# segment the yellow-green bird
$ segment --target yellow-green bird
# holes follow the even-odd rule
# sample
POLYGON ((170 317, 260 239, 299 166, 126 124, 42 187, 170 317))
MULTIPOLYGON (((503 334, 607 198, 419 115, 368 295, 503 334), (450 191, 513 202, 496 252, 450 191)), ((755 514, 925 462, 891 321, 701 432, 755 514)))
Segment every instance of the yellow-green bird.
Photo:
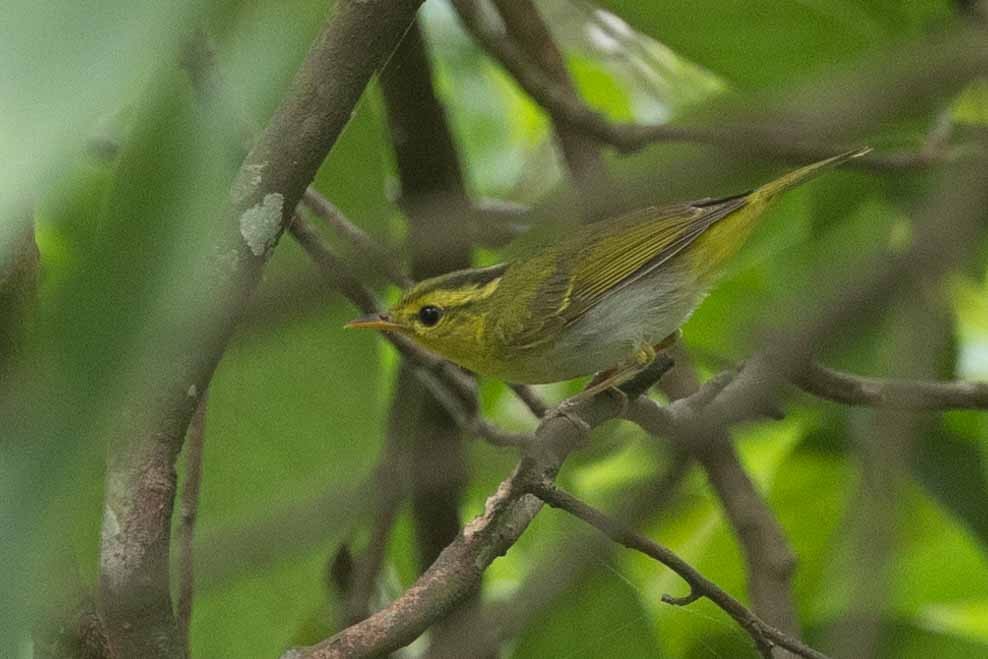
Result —
POLYGON ((406 291, 390 310, 352 321, 346 326, 398 332, 467 369, 514 383, 552 383, 598 372, 592 393, 620 384, 648 365, 659 351, 675 340, 679 329, 706 295, 726 261, 742 246, 769 204, 781 193, 803 183, 825 170, 871 151, 863 147, 799 168, 749 193, 668 206, 647 208, 578 228, 559 241, 517 260, 491 267, 458 271, 422 281, 406 291))

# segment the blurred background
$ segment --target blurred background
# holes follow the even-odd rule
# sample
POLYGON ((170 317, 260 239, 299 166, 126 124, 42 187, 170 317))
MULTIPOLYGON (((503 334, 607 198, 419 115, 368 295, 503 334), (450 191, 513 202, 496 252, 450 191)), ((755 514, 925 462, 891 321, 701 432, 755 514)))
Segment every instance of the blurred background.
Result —
MULTIPOLYGON (((415 166, 434 172, 443 144, 421 155, 401 148, 420 120, 412 107, 402 116, 400 81, 411 76, 400 50, 366 92, 312 186, 373 240, 382 259, 406 274, 500 262, 512 237, 640 205, 741 192, 828 150, 870 144, 877 155, 786 195, 684 330, 682 346, 700 380, 742 361, 802 311, 809 313, 878 259, 911 253, 930 226, 955 248, 936 269, 919 260, 902 285, 839 327, 817 357, 823 364, 864 376, 980 381, 988 380, 988 282, 984 206, 967 234, 950 228, 961 169, 983 158, 988 109, 986 5, 958 0, 534 1, 579 96, 612 122, 696 126, 695 138, 661 140, 627 153, 592 140, 581 145, 592 164, 560 149, 560 125, 471 34, 450 2, 427 0, 418 16, 431 82, 451 134, 453 193, 492 211, 469 215, 448 202, 416 225, 415 166)), ((209 292, 212 238, 246 148, 277 106, 333 4, 318 0, 11 2, 0 27, 0 305, 0 407, 5 425, 0 453, 0 505, 3 511, 0 631, 8 657, 49 656, 50 622, 89 608, 97 590, 109 431, 135 400, 155 400, 157 379, 183 359, 167 328, 188 326, 203 309, 189 304, 209 292)), ((291 236, 284 236, 207 390, 194 543, 195 594, 188 636, 193 657, 274 657, 294 645, 315 643, 403 593, 445 543, 442 533, 474 517, 519 456, 459 430, 381 337, 341 329, 359 310, 333 287, 291 236), (372 556, 376 567, 355 610, 351 578, 372 556), (393 467, 398 488, 382 505, 376 484, 393 467), (441 488, 421 488, 424 471, 442 474, 441 488)), ((892 411, 822 399, 792 388, 780 402, 785 419, 744 423, 730 431, 740 462, 797 559, 790 597, 804 640, 825 653, 848 657, 968 657, 988 655, 988 416, 981 410, 892 411)), ((496 632, 459 656, 757 657, 749 636, 708 601, 669 607, 660 596, 687 592, 670 570, 612 544, 564 513, 546 509, 513 548, 487 571, 470 620, 496 632)), ((626 423, 610 423, 566 463, 559 483, 673 549, 721 587, 749 603, 750 550, 706 473, 674 447, 626 423)), ((301 213, 352 274, 386 302, 399 290, 355 241, 306 209, 301 213)), ((512 431, 529 431, 537 421, 502 383, 481 379, 479 393, 484 418, 512 431)), ((436 655, 441 626, 398 656, 436 655)), ((551 403, 579 390, 578 382, 536 388, 551 403)), ((179 457, 179 497, 188 487, 188 455, 179 457)), ((182 551, 175 549, 172 597, 180 590, 182 551)), ((190 524, 175 514, 173 547, 190 524)))

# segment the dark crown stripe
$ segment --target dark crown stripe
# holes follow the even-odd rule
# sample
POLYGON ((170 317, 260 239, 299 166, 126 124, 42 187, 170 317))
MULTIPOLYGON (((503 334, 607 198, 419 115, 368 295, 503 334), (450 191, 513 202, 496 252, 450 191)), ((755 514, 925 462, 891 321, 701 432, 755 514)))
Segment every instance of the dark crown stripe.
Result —
POLYGON ((500 264, 494 266, 478 269, 455 271, 420 284, 413 289, 411 297, 417 297, 438 289, 450 289, 463 288, 472 285, 481 287, 502 276, 507 268, 507 264, 500 264))

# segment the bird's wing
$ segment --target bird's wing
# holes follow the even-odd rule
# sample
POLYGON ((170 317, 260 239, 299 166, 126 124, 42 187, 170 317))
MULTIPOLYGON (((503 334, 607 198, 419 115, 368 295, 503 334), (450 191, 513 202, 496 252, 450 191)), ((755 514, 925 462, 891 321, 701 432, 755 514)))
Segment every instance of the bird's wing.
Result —
POLYGON ((646 208, 593 227, 592 232, 574 263, 578 264, 571 273, 569 290, 560 298, 556 314, 567 324, 574 322, 610 294, 645 276, 665 263, 685 248, 716 222, 744 205, 747 195, 737 196, 663 208, 646 208))
POLYGON ((561 329, 580 318, 609 294, 629 284, 660 266, 687 246, 715 222, 745 204, 745 195, 661 208, 645 208, 620 217, 581 227, 559 245, 562 254, 538 254, 511 264, 497 291, 502 311, 494 321, 496 334, 502 342, 516 348, 532 348, 556 336, 561 329), (532 289, 531 281, 540 281, 538 288, 532 289))

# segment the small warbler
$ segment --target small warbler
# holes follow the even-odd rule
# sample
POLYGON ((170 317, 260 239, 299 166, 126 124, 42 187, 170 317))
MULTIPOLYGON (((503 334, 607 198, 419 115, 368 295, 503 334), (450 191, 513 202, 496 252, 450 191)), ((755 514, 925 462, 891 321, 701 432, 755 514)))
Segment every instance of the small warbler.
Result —
POLYGON ((550 383, 598 372, 586 395, 619 385, 650 364, 657 352, 674 342, 680 328, 710 289, 725 262, 741 247, 771 201, 781 193, 870 150, 863 147, 802 167, 750 192, 720 199, 707 199, 659 208, 651 207, 577 228, 563 239, 525 257, 493 267, 457 271, 423 281, 408 289, 389 311, 353 320, 345 326, 398 332, 465 368, 514 383, 550 383))

